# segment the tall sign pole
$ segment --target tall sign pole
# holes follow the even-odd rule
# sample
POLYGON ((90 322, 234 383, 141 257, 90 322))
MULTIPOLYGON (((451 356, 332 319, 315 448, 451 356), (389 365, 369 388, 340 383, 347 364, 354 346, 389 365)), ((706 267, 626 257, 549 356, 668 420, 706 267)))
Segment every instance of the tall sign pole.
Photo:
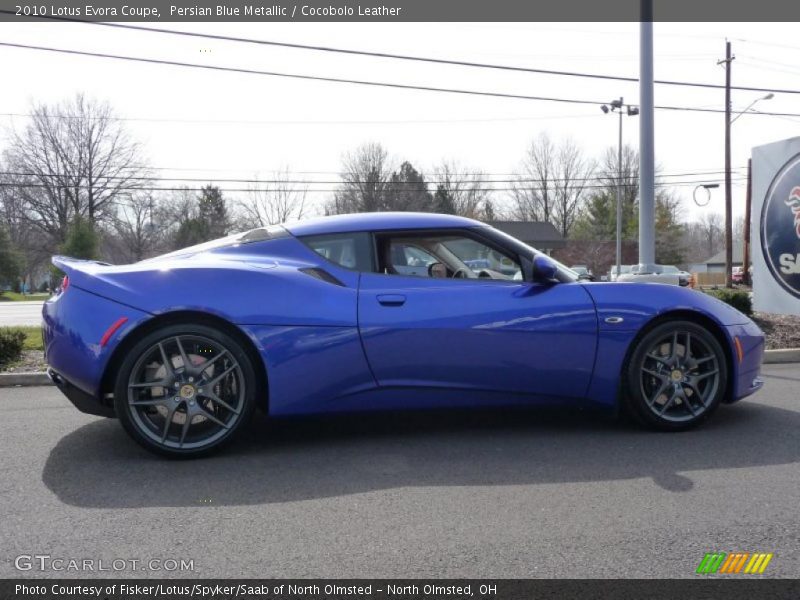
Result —
POLYGON ((621 273, 622 239, 622 155, 623 133, 623 113, 624 99, 620 96, 619 103, 619 126, 617 178, 616 193, 616 272, 618 278, 621 273))
POLYGON ((745 215, 743 241, 743 282, 747 285, 752 285, 750 273, 750 252, 751 246, 750 242, 751 232, 751 217, 752 195, 752 159, 748 159, 747 176, 747 186, 745 206, 745 215))
POLYGON ((639 210, 639 263, 646 266, 650 271, 655 263, 655 202, 654 179, 654 106, 653 83, 653 0, 641 0, 640 47, 640 158, 639 189, 640 193, 639 210))

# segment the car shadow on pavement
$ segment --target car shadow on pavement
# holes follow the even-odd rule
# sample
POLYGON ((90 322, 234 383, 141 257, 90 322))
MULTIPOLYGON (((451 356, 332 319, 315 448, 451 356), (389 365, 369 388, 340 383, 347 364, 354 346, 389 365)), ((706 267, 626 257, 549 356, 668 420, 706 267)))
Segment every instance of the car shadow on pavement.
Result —
POLYGON ((800 413, 744 401, 738 405, 722 407, 707 426, 690 432, 672 434, 654 433, 584 413, 531 410, 460 411, 355 415, 275 421, 257 420, 241 439, 218 455, 205 459, 177 461, 158 458, 135 445, 114 420, 96 420, 63 437, 51 451, 43 471, 43 483, 65 503, 83 507, 116 508, 160 506, 251 505, 331 497, 405 486, 482 486, 603 481, 650 478, 667 491, 682 492, 692 488, 691 471, 786 464, 800 461, 797 433, 800 429, 800 413))

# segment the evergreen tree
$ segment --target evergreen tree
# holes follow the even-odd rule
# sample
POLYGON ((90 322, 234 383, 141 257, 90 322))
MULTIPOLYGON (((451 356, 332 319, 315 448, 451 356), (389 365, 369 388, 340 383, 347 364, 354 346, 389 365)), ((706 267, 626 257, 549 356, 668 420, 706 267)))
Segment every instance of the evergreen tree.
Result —
POLYGON ((615 198, 605 191, 592 194, 589 198, 582 217, 576 224, 572 233, 575 239, 592 240, 605 240, 616 239, 616 211, 615 198))
POLYGON ((492 221, 496 220, 496 213, 494 207, 494 203, 490 200, 486 200, 484 204, 483 215, 485 221, 492 221))
POLYGON ((197 217, 194 217, 181 222, 175 235, 174 244, 175 248, 183 248, 201 243, 213 239, 209 232, 207 227, 204 221, 197 217))
POLYGON ((9 285, 16 283, 19 277, 21 269, 21 258, 18 253, 14 248, 9 235, 4 227, 0 226, 0 286, 9 285))
POLYGON ((393 173, 387 185, 385 201, 385 210, 404 211, 414 211, 431 212, 434 208, 433 197, 427 189, 427 185, 424 176, 413 167, 410 162, 406 161, 401 166, 399 171, 393 173))
POLYGON ((73 221, 69 227, 66 240, 59 249, 61 254, 75 258, 84 259, 95 259, 98 257, 99 237, 91 223, 88 219, 77 217, 73 221))
POLYGON ((225 236, 231 223, 230 222, 227 206, 220 189, 216 186, 208 185, 202 189, 201 194, 198 199, 198 213, 199 219, 203 224, 208 239, 214 239, 225 236))
POLYGON ((445 214, 456 214, 456 209, 454 199, 452 195, 444 185, 438 184, 434 199, 434 212, 445 214))
POLYGON ((667 193, 661 193, 656 196, 655 224, 656 236, 655 244, 656 262, 660 264, 679 264, 684 262, 684 254, 685 246, 683 242, 684 225, 680 220, 680 201, 667 193))

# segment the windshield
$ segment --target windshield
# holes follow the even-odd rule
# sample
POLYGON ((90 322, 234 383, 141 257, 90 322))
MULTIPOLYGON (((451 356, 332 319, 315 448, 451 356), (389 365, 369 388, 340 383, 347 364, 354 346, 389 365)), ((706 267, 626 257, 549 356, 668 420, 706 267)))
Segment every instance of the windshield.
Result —
POLYGON ((526 256, 532 260, 536 256, 543 256, 550 260, 556 267, 558 271, 557 279, 562 282, 573 282, 579 280, 579 274, 550 256, 532 247, 516 238, 490 226, 484 228, 491 230, 493 236, 513 250, 521 256, 526 256))

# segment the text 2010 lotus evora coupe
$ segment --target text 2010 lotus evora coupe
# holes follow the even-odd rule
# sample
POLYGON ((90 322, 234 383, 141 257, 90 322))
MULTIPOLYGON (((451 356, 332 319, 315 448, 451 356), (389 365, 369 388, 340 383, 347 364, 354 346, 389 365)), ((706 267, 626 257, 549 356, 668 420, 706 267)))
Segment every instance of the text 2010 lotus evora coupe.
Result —
POLYGON ((271 416, 359 410, 556 403, 563 405, 586 403, 614 410, 620 407, 645 424, 663 430, 682 430, 707 419, 720 403, 731 403, 758 390, 764 342, 761 330, 743 314, 707 295, 679 287, 644 283, 590 283, 523 243, 480 222, 454 216, 406 213, 375 213, 321 218, 254 230, 123 267, 55 256, 53 263, 67 274, 60 291, 44 305, 44 338, 51 377, 78 409, 93 414, 117 417, 134 440, 153 451, 172 456, 204 455, 231 440, 259 405, 271 416))

